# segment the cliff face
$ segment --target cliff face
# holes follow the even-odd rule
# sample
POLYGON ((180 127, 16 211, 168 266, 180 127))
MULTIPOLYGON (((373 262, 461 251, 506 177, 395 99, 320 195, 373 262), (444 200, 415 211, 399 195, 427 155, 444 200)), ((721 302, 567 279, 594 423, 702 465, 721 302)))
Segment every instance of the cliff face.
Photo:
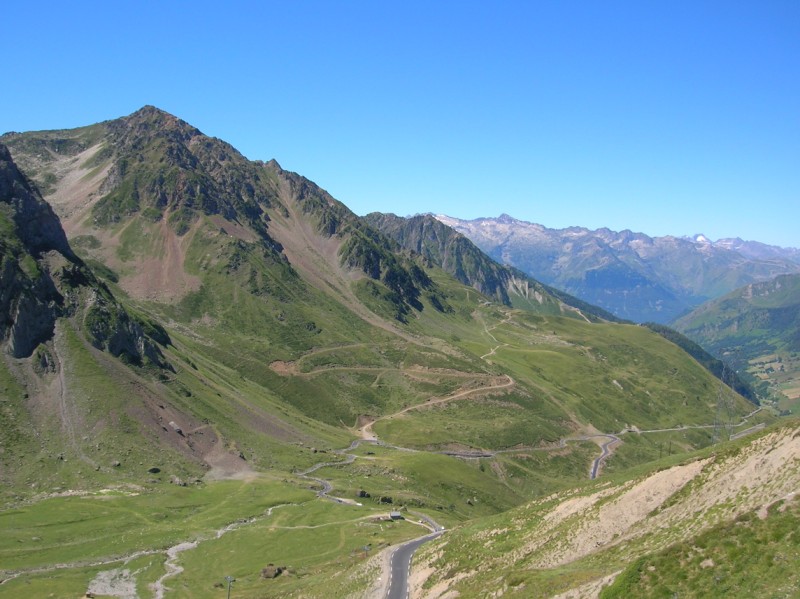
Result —
POLYGON ((144 325, 131 317, 104 286, 72 251, 60 222, 50 206, 44 201, 36 188, 18 169, 5 146, 0 145, 0 344, 11 357, 22 358, 30 356, 38 345, 52 338, 56 319, 63 317, 74 317, 92 345, 134 363, 150 362, 164 366, 160 350, 144 332, 144 325))
POLYGON ((65 234, 57 217, 50 206, 42 198, 37 190, 16 166, 7 147, 0 143, 0 200, 4 216, 11 219, 18 239, 30 253, 37 255, 50 251, 55 251, 69 258, 74 259, 65 234))
POLYGON ((58 254, 67 262, 74 258, 55 214, 30 183, 18 170, 5 146, 0 146, 0 226, 2 230, 0 241, 0 339, 11 356, 28 357, 37 345, 51 336, 56 318, 64 312, 64 298, 43 266, 48 254, 58 254))

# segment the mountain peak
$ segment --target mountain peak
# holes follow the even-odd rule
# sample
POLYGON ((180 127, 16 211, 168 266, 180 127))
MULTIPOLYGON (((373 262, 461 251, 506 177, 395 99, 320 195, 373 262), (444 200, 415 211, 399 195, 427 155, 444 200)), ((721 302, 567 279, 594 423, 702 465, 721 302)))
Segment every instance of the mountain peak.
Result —
POLYGON ((185 121, 163 110, 151 105, 146 105, 135 112, 126 117, 121 118, 120 121, 125 123, 130 129, 178 132, 183 137, 187 139, 198 135, 202 135, 202 132, 185 121))
POLYGON ((275 160, 274 158, 269 160, 269 161, 265 163, 265 166, 269 167, 279 172, 283 172, 283 169, 276 159, 275 160))
POLYGON ((130 115, 130 116, 143 115, 161 115, 174 118, 174 116, 167 112, 155 106, 151 105, 144 105, 144 106, 130 115))

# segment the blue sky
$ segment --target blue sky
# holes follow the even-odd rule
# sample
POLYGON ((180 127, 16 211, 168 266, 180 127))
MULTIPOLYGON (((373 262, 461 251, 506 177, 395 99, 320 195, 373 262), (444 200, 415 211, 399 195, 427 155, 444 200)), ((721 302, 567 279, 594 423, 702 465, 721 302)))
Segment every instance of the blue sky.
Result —
POLYGON ((312 179, 359 214, 378 211, 405 215, 430 211, 468 219, 504 213, 548 226, 629 229, 653 235, 704 233, 713 239, 733 236, 800 248, 800 1, 506 2, 229 2, 43 2, 14 0, 5 6, 0 44, 5 84, 0 99, 0 132, 74 127, 125 115, 151 103, 234 145, 250 159, 277 159, 283 167, 312 179))

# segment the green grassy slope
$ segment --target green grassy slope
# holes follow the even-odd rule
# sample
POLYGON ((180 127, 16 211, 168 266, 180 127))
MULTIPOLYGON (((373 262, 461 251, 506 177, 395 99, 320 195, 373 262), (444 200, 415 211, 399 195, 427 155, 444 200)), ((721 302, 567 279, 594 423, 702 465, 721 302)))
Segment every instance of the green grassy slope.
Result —
POLYGON ((612 585, 601 594, 601 598, 626 597, 657 597, 672 596, 725 597, 744 593, 757 597, 769 597, 792 596, 800 586, 800 575, 795 567, 800 561, 800 540, 798 536, 798 523, 800 519, 800 505, 795 501, 780 500, 768 508, 765 518, 749 511, 733 521, 718 525, 689 541, 675 545, 656 554, 643 557, 628 566, 612 585))
POLYGON ((753 387, 740 378, 737 373, 731 372, 724 362, 715 358, 699 345, 675 330, 667 326, 655 323, 643 323, 649 328, 679 346, 707 369, 716 377, 755 404, 759 402, 753 387))

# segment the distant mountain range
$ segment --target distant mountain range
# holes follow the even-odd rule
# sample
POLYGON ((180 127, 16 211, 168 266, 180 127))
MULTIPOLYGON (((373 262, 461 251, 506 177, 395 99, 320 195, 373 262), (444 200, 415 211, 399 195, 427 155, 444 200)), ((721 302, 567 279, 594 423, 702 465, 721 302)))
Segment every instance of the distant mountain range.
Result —
POLYGON ((504 214, 499 217, 464 220, 443 215, 435 216, 439 221, 462 233, 495 260, 518 269, 546 284, 553 286, 610 312, 621 318, 641 322, 667 323, 706 301, 748 284, 772 279, 779 275, 800 272, 800 250, 773 246, 737 238, 712 241, 700 234, 692 238, 670 236, 652 237, 627 230, 618 232, 605 228, 594 230, 578 227, 554 229, 516 219, 504 214))

